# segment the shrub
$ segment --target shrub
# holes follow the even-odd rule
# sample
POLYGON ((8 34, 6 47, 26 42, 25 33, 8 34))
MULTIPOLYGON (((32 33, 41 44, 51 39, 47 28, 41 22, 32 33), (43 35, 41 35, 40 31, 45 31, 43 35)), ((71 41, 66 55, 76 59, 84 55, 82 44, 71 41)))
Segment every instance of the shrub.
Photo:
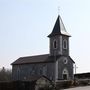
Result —
POLYGON ((80 85, 84 86, 89 84, 89 81, 87 80, 81 80, 83 81, 79 81, 79 85, 80 85))
POLYGON ((58 88, 56 89, 64 88, 68 88, 72 86, 73 85, 73 81, 60 81, 62 82, 58 82, 56 86, 58 88))

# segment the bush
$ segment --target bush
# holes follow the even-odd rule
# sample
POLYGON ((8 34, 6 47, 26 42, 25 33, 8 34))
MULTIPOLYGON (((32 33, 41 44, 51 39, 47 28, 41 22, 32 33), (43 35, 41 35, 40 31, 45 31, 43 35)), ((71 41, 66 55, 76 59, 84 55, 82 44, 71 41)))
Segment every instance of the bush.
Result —
POLYGON ((79 81, 79 85, 85 86, 89 84, 89 81, 87 80, 81 80, 83 81, 79 81))
POLYGON ((68 88, 72 86, 73 86, 73 81, 60 81, 62 82, 58 82, 56 86, 58 88, 56 89, 64 88, 68 88))
POLYGON ((39 88, 39 90, 52 90, 52 88, 46 87, 43 87, 39 88))
POLYGON ((79 81, 75 79, 73 83, 73 86, 79 86, 79 81))

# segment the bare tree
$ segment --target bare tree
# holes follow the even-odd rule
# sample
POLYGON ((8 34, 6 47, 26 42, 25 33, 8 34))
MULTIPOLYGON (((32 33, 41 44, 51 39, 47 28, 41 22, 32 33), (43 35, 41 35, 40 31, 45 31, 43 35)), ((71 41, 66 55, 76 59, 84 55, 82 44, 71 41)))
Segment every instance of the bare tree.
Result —
POLYGON ((0 71, 0 81, 10 81, 11 79, 11 75, 12 73, 10 69, 5 69, 3 66, 2 69, 0 71))

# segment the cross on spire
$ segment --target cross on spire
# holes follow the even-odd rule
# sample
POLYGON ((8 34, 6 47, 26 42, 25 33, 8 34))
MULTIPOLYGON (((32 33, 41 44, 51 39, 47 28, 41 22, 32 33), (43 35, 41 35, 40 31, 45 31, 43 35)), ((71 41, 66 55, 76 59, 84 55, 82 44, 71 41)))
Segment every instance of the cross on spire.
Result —
POLYGON ((60 6, 58 6, 58 16, 60 13, 60 6))

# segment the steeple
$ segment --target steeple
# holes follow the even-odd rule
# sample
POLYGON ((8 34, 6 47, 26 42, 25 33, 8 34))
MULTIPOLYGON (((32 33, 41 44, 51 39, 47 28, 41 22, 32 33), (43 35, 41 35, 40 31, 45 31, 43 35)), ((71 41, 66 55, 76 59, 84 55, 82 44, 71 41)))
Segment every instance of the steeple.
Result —
POLYGON ((58 35, 65 35, 70 37, 70 35, 66 30, 61 18, 59 14, 58 17, 56 21, 55 25, 52 32, 50 32, 52 33, 47 36, 50 37, 58 35))
POLYGON ((68 57, 69 53, 69 39, 70 35, 66 30, 61 18, 59 14, 53 29, 51 33, 51 34, 48 35, 48 36, 50 40, 50 48, 49 46, 50 50, 50 54, 51 56, 62 55, 67 55, 68 57))

